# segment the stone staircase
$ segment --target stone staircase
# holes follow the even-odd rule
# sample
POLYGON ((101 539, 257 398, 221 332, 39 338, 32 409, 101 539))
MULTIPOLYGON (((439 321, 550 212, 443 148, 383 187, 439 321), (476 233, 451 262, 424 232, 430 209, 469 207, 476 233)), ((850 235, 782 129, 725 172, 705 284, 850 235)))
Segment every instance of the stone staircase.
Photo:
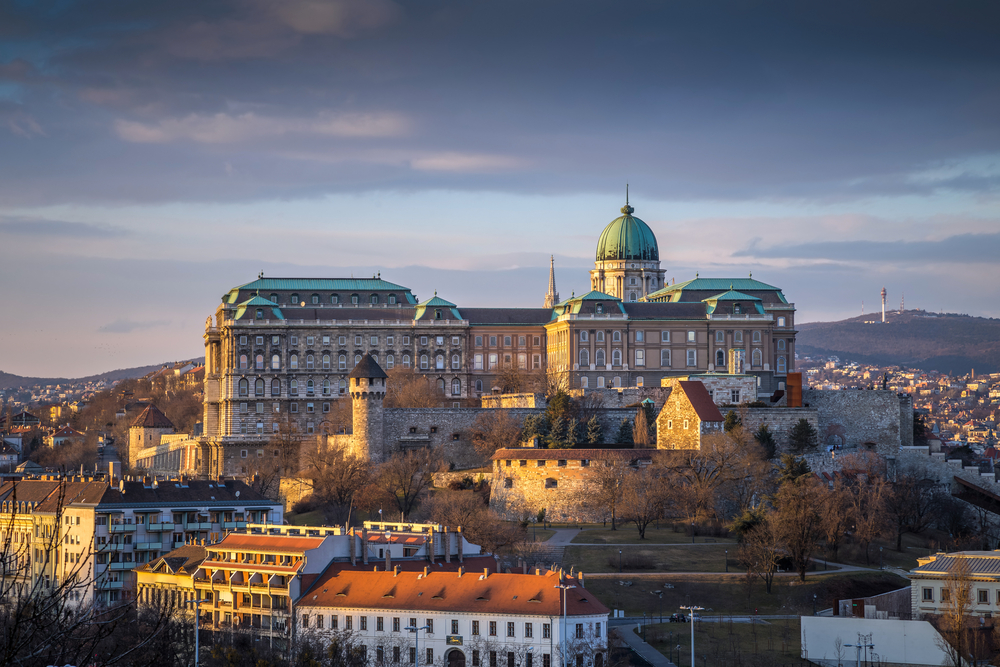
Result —
POLYGON ((537 568, 544 569, 550 568, 554 562, 558 566, 561 566, 565 550, 565 545, 550 545, 544 542, 534 543, 531 551, 525 555, 525 560, 528 562, 529 570, 537 568))

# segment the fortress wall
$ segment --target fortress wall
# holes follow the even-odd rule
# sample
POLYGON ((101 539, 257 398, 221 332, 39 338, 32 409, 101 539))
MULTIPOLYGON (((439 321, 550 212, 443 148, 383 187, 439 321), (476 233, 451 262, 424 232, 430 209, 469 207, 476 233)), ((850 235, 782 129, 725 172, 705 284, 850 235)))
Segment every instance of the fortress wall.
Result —
MULTIPOLYGON (((821 446, 837 444, 847 447, 864 447, 869 443, 874 443, 876 451, 882 454, 892 454, 898 452, 903 440, 900 399, 895 392, 886 390, 843 390, 839 391, 819 390, 803 390, 803 405, 817 410, 819 419, 819 437, 821 446)), ((912 415, 910 419, 909 438, 912 443, 912 415)))

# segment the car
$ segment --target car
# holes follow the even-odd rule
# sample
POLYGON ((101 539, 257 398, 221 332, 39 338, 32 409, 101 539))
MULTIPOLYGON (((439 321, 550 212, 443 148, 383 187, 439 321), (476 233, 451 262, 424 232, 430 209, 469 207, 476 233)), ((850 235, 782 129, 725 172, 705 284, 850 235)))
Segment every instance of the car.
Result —
POLYGON ((674 622, 686 623, 689 619, 685 614, 674 613, 669 617, 669 621, 673 623, 674 622))

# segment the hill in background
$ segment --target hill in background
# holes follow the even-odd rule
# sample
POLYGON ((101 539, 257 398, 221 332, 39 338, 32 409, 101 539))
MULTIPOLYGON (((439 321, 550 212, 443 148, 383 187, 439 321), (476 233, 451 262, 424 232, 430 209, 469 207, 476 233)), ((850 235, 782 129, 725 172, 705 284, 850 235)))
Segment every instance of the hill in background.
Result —
POLYGON ((979 373, 1000 373, 1000 319, 975 317, 967 315, 934 313, 918 310, 908 310, 901 313, 894 311, 887 314, 887 323, 881 324, 881 315, 871 314, 836 322, 822 322, 799 324, 796 342, 797 353, 808 356, 837 356, 842 359, 878 365, 897 365, 964 375, 974 368, 979 373))
MULTIPOLYGON (((125 379, 139 378, 166 365, 172 365, 177 362, 167 362, 165 363, 110 371, 94 375, 78 378, 55 378, 25 377, 7 373, 0 371, 0 389, 10 389, 29 388, 35 385, 64 384, 73 384, 104 380, 108 382, 125 379)), ((204 362, 204 358, 190 360, 200 364, 204 362)))

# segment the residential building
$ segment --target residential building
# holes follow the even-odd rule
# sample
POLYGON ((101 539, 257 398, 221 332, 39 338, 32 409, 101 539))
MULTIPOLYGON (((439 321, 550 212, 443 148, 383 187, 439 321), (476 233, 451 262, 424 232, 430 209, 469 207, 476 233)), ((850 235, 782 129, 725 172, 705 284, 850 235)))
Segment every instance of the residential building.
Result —
POLYGON ((931 615, 938 615, 945 612, 953 602, 951 598, 961 586, 968 586, 971 596, 968 615, 990 617, 1000 614, 1000 550, 992 551, 972 551, 941 553, 918 558, 918 566, 910 571, 909 577, 911 584, 912 618, 918 619, 931 615))

